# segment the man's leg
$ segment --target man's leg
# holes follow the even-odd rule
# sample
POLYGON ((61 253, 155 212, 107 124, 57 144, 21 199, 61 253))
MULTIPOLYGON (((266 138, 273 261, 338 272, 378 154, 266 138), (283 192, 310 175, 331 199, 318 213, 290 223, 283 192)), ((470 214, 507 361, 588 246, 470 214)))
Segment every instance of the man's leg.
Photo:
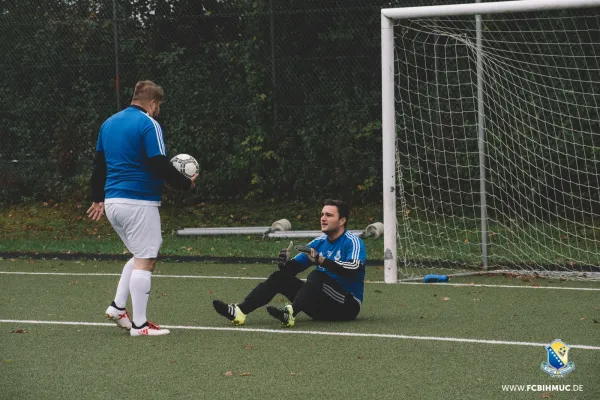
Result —
POLYGON ((292 301, 304 283, 293 274, 286 271, 276 271, 271 274, 267 280, 259 284, 248 294, 243 302, 239 304, 227 304, 219 300, 213 300, 213 306, 218 313, 232 321, 236 325, 244 324, 246 315, 256 309, 269 303, 278 292, 282 294, 292 301))
POLYGON ((160 218, 157 206, 131 206, 123 203, 125 212, 124 223, 124 229, 127 239, 127 246, 134 256, 134 265, 129 284, 129 289, 132 301, 133 315, 132 327, 130 331, 131 336, 156 336, 170 333, 167 329, 163 329, 147 320, 146 312, 150 293, 152 273, 156 264, 156 260, 162 241, 160 218))
POLYGON ((350 320, 355 319, 360 310, 360 305, 356 299, 342 288, 331 278, 324 273, 317 271, 313 271, 307 278, 307 280, 298 291, 294 299, 292 304, 281 308, 271 307, 267 307, 268 312, 288 327, 294 326, 295 322, 295 318, 300 312, 304 312, 310 317, 316 320, 327 320, 331 321, 350 320))
POLYGON ((258 285, 248 294, 243 302, 239 306, 242 311, 247 314, 267 304, 279 293, 283 295, 291 301, 293 301, 299 291, 304 284, 304 282, 288 271, 281 271, 279 270, 272 273, 267 280, 258 285))
POLYGON ((130 279, 135 265, 133 256, 124 266, 118 285, 114 300, 105 312, 106 317, 114 321, 121 328, 129 330, 131 329, 131 323, 129 315, 126 309, 126 304, 130 293, 129 289, 130 279))
POLYGON ((295 314, 302 311, 315 320, 338 321, 345 321, 354 320, 360 311, 360 303, 349 293, 344 290, 335 280, 324 273, 319 271, 313 271, 307 278, 306 287, 299 292, 293 305, 295 314))
POLYGON ((130 294, 129 287, 130 280, 133 269, 134 269, 135 261, 134 256, 124 265, 122 272, 117 288, 116 294, 114 300, 114 305, 118 308, 124 309, 130 294))
POLYGON ((130 290, 132 301, 133 315, 132 336, 153 335, 161 335, 168 334, 169 330, 161 329, 156 325, 149 322, 146 315, 147 308, 151 287, 151 281, 152 273, 156 263, 156 259, 149 259, 135 258, 135 267, 131 275, 130 284, 130 290))

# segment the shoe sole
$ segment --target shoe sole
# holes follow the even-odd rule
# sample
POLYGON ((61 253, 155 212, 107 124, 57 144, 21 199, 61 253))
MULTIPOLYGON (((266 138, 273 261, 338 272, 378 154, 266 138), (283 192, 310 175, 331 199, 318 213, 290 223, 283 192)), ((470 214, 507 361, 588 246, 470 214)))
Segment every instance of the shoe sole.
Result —
POLYGON ((170 330, 169 332, 160 334, 136 334, 130 336, 132 337, 142 337, 159 336, 165 336, 170 334, 170 330))
POLYGON ((123 330, 130 331, 131 328, 128 328, 119 324, 115 318, 114 318, 110 315, 109 314, 105 314, 105 318, 116 324, 117 327, 123 330))

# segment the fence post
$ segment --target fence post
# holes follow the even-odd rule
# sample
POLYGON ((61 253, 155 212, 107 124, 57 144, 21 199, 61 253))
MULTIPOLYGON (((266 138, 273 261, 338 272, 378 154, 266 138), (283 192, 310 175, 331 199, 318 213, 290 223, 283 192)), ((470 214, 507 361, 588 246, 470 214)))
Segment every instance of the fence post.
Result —
POLYGON ((118 30, 117 7, 117 0, 113 0, 113 28, 114 38, 115 60, 115 85, 117 105, 117 112, 121 110, 120 94, 119 79, 119 39, 118 30))

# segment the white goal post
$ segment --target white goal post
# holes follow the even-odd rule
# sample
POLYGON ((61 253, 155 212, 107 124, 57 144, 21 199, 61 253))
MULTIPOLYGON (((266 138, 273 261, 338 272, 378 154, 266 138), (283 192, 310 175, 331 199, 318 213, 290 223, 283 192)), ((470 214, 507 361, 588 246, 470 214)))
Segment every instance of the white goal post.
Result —
POLYGON ((468 270, 470 265, 475 273, 488 272, 495 268, 523 271, 577 272, 585 278, 598 276, 600 233, 599 195, 600 137, 600 57, 593 50, 600 45, 599 8, 589 15, 569 14, 577 10, 600 7, 600 0, 519 0, 481 3, 381 9, 384 250, 384 278, 386 283, 397 283, 400 267, 407 270, 406 278, 423 278, 411 268, 435 271, 434 265, 458 265, 460 270, 468 270), (453 254, 461 257, 460 263, 452 261, 453 254), (491 240, 497 252, 490 255, 491 240))

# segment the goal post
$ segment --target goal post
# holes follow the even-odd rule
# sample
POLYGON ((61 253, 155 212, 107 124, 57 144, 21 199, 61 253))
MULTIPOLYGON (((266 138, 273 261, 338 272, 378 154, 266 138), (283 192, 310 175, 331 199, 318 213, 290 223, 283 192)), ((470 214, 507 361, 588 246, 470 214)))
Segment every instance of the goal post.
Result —
POLYGON ((443 270, 458 274, 501 272, 547 276, 599 278, 600 214, 600 56, 595 50, 600 44, 600 0, 522 0, 450 5, 381 9, 382 112, 384 241, 384 279, 388 284, 403 279, 421 279, 424 274, 443 270))

